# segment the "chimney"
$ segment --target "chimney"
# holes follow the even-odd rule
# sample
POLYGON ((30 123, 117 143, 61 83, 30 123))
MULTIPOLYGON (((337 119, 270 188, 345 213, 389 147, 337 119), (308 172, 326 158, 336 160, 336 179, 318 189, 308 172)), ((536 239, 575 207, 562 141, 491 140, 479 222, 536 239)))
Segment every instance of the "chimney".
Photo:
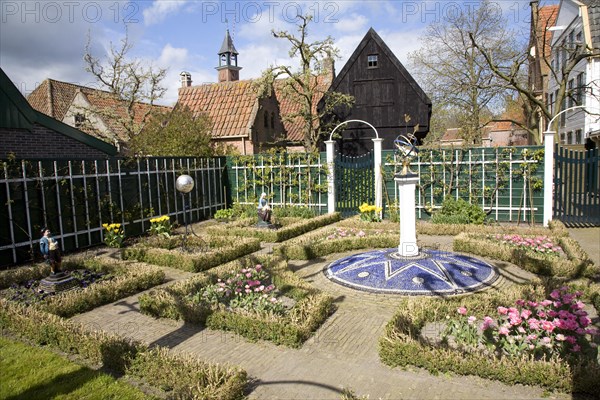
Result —
POLYGON ((192 86, 192 82, 191 75, 189 72, 184 71, 180 73, 181 81, 181 87, 188 87, 192 86))

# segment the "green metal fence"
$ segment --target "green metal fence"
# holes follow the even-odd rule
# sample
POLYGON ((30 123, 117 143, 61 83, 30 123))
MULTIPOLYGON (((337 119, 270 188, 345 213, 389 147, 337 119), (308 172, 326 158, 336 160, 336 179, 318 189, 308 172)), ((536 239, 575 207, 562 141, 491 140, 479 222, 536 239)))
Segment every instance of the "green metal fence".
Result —
POLYGON ((218 209, 225 207, 224 180, 225 158, 146 158, 140 159, 68 160, 10 160, 3 163, 0 184, 0 202, 3 206, 0 210, 0 266, 36 259, 41 227, 51 227, 64 252, 102 243, 104 238, 102 224, 116 222, 122 224, 128 236, 144 233, 150 226, 149 219, 159 215, 170 215, 173 221, 183 222, 184 198, 175 190, 175 181, 180 174, 190 174, 195 181, 195 187, 187 196, 189 217, 194 221, 208 218, 218 209))
MULTIPOLYGON (((416 195, 417 219, 429 219, 431 211, 439 208, 446 197, 462 198, 480 206, 496 221, 531 222, 541 222, 543 217, 543 146, 529 146, 527 147, 511 147, 439 149, 434 150, 422 149, 411 164, 412 171, 419 174, 420 180, 416 195)), ((384 198, 385 208, 392 207, 399 197, 393 177, 401 165, 392 151, 384 151, 384 198)))
POLYGON ((357 214, 360 205, 364 203, 375 204, 374 153, 370 152, 362 156, 355 157, 338 154, 335 160, 335 179, 336 201, 336 211, 341 212, 342 216, 347 217, 357 214))
POLYGON ((228 180, 230 184, 229 200, 243 204, 257 204, 258 198, 262 192, 267 192, 270 204, 277 206, 291 205, 309 207, 315 209, 317 213, 322 214, 327 212, 327 166, 325 153, 318 154, 294 153, 277 153, 248 156, 227 157, 228 180))
POLYGON ((600 226, 600 154, 598 149, 584 150, 569 149, 556 145, 554 158, 555 168, 554 213, 554 218, 561 220, 568 226, 600 226))

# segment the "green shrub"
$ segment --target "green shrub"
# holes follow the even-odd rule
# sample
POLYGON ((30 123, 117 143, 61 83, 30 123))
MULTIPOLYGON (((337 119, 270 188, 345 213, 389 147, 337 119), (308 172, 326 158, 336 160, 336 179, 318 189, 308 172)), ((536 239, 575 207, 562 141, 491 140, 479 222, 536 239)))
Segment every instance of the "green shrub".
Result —
MULTIPOLYGON (((568 250, 565 251, 567 258, 559 257, 553 257, 528 251, 510 246, 491 239, 487 239, 478 234, 466 233, 462 233, 455 237, 453 245, 453 251, 465 252, 496 259, 513 263, 528 271, 538 274, 549 276, 558 276, 566 278, 573 278, 582 276, 595 275, 598 273, 598 266, 593 265, 587 258, 583 260, 571 257, 568 250)), ((567 248, 574 245, 569 238, 562 237, 557 239, 563 248, 567 248)))
POLYGON ((233 219, 234 217, 234 210, 232 209, 220 209, 222 210, 217 210, 217 211, 214 215, 214 219, 221 221, 229 221, 233 219))
POLYGON ((278 218, 284 218, 288 217, 295 218, 301 218, 308 219, 313 218, 317 215, 314 209, 308 207, 298 206, 283 206, 281 207, 277 207, 273 208, 273 217, 278 218))
POLYGON ((447 197, 442 204, 442 208, 433 214, 431 220, 435 224, 475 224, 480 225, 484 223, 486 216, 485 212, 478 205, 472 204, 462 199, 455 200, 453 197, 447 197))
MULTIPOLYGON (((35 304, 34 306, 62 317, 69 317, 141 292, 164 282, 165 272, 153 266, 137 263, 125 262, 104 257, 85 258, 81 255, 67 258, 63 264, 63 270, 68 271, 79 269, 86 269, 98 272, 109 273, 115 275, 112 279, 96 283, 84 288, 59 293, 35 304)), ((48 275, 47 266, 39 265, 35 267, 26 267, 21 274, 15 270, 13 274, 7 271, 0 280, 7 285, 20 283, 28 279, 40 279, 48 275)))
POLYGON ((260 249, 260 240, 253 238, 233 238, 220 235, 207 235, 202 237, 190 236, 187 240, 188 248, 197 250, 191 253, 181 250, 181 238, 176 237, 166 238, 157 236, 124 249, 122 254, 124 259, 131 259, 192 272, 198 272, 206 270, 256 251, 260 249))
POLYGON ((207 228, 207 232, 212 235, 221 236, 237 236, 258 238, 260 241, 272 243, 284 241, 323 226, 339 221, 341 217, 339 213, 323 215, 309 219, 302 219, 295 222, 290 225, 284 226, 278 229, 271 229, 259 228, 252 226, 248 226, 232 225, 228 224, 224 226, 212 226, 207 228))

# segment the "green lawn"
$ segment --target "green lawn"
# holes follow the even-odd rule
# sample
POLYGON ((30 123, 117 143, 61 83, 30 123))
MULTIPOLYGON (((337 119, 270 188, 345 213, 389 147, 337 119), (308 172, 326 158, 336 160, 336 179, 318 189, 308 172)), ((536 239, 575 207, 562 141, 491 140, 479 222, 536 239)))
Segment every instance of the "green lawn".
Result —
POLYGON ((152 398, 135 388, 108 375, 74 363, 45 349, 27 345, 0 337, 0 399, 11 400, 86 399, 96 399, 100 400, 113 399, 145 399, 152 398))

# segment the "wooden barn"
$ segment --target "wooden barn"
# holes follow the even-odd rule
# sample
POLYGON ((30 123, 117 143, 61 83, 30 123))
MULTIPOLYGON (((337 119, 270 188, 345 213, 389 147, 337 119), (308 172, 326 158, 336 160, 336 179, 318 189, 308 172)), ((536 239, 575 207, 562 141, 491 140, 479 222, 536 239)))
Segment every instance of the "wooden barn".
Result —
MULTIPOLYGON (((375 127, 383 140, 383 149, 393 149, 394 140, 399 134, 416 131, 417 138, 421 140, 428 134, 432 108, 432 104, 429 98, 372 27, 366 34, 350 58, 333 81, 329 90, 349 94, 355 97, 355 103, 351 110, 343 110, 337 116, 341 121, 355 119, 367 121, 375 127)), ((343 133, 343 140, 338 140, 338 147, 344 154, 359 155, 372 150, 373 146, 371 139, 375 136, 373 130, 364 124, 350 123, 343 133)))

